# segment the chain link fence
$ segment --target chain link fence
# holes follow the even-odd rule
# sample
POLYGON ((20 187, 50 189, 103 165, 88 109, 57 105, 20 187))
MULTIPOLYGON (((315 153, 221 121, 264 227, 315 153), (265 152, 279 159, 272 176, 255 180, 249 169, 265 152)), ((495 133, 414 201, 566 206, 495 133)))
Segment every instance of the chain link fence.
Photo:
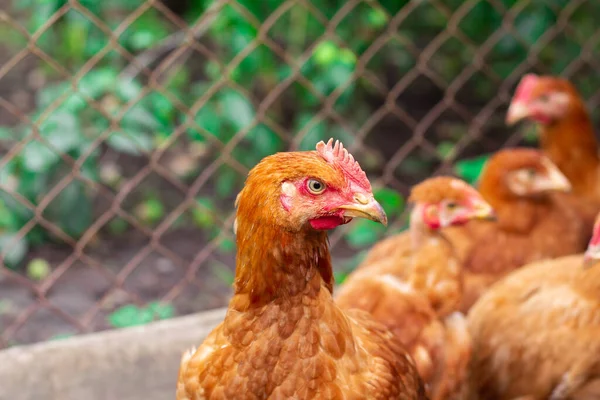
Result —
POLYGON ((365 250, 380 237, 405 228, 404 199, 410 186, 431 174, 457 172, 469 180, 475 177, 484 155, 505 146, 536 144, 529 127, 511 133, 502 122, 513 88, 525 71, 562 75, 574 81, 594 111, 600 99, 599 27, 600 5, 597 1, 437 0, 404 1, 264 0, 115 1, 65 0, 0 0, 0 244, 0 347, 59 338, 80 333, 139 324, 228 304, 234 267, 233 201, 249 169, 261 158, 276 151, 312 149, 317 141, 333 137, 341 139, 365 168, 393 222, 388 230, 360 220, 333 232, 331 238, 338 281, 357 264, 365 250))

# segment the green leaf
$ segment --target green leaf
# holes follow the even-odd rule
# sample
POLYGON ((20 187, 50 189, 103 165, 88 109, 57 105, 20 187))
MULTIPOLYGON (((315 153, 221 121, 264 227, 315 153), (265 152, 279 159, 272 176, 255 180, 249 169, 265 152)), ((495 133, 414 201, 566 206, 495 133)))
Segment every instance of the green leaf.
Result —
POLYGON ((330 64, 337 58, 338 54, 338 46, 334 42, 330 41, 324 41, 318 44, 313 52, 313 56, 317 64, 321 65, 326 66, 330 64))
POLYGON ((250 124, 254 117, 255 112, 251 104, 246 97, 235 91, 231 90, 227 90, 222 95, 220 101, 220 106, 222 111, 223 117, 230 121, 235 128, 238 131, 250 124))
POLYGON ((348 65, 354 67, 357 61, 357 59, 356 54, 349 49, 345 48, 340 50, 339 55, 339 60, 343 63, 348 65))
POLYGON ((40 258, 35 258, 28 263, 27 268, 27 276, 31 279, 35 281, 40 281, 46 278, 50 274, 51 270, 49 263, 45 260, 40 258))
POLYGON ((484 166, 490 156, 489 154, 457 162, 455 166, 455 170, 456 174, 467 182, 471 184, 475 184, 478 180, 484 166))
POLYGON ((112 89, 116 85, 117 79, 117 71, 112 68, 99 68, 91 71, 80 80, 77 87, 78 92, 92 98, 98 100, 100 96, 112 89))
POLYGON ((115 131, 107 138, 107 144, 117 151, 134 155, 139 155, 141 151, 148 152, 152 150, 153 142, 151 137, 147 134, 143 132, 129 131, 115 131))
POLYGON ((148 323, 152 321, 152 317, 151 313, 144 313, 143 310, 132 304, 128 304, 116 310, 110 314, 107 318, 112 327, 117 328, 132 327, 130 326, 142 325, 148 323))
POLYGON ((375 243, 379 238, 383 236, 385 229, 382 225, 372 221, 362 219, 351 222, 352 226, 346 233, 346 239, 351 246, 355 248, 361 248, 375 243))
POLYGON ((226 197, 232 194, 235 188, 239 178, 237 171, 228 166, 222 166, 217 178, 216 189, 217 195, 221 197, 226 197))
POLYGON ((0 198, 0 230, 14 229, 18 229, 17 224, 17 219, 15 214, 11 212, 11 211, 7 206, 5 202, 0 198))
POLYGON ((445 160, 447 160, 451 158, 454 154, 455 145, 453 142, 449 141, 443 141, 438 144, 436 149, 439 155, 445 160))
POLYGON ((23 238, 16 240, 15 241, 16 235, 11 233, 5 233, 0 235, 0 251, 5 254, 4 258, 4 262, 7 266, 14 267, 22 261, 26 254, 28 249, 28 245, 27 240, 23 238))
POLYGON ((128 102, 135 98, 137 98, 142 91, 142 85, 138 81, 130 79, 125 79, 118 82, 116 87, 117 89, 117 94, 123 101, 128 102))
POLYGON ((109 222, 108 227, 109 231, 113 234, 116 235, 120 235, 127 231, 129 224, 123 219, 119 217, 115 217, 109 222))
POLYGON ((197 205, 191 210, 192 214, 192 219, 197 226, 201 228, 205 228, 212 227, 215 222, 214 214, 215 210, 215 206, 211 198, 198 198, 197 201, 197 205))
POLYGON ((138 102, 127 111, 123 117, 121 122, 122 126, 128 130, 135 131, 139 129, 153 131, 161 128, 161 124, 152 113, 145 108, 142 104, 138 102))
POLYGON ((60 112, 55 114, 54 114, 42 123, 40 127, 40 135, 46 139, 53 149, 64 154, 78 147, 84 139, 79 129, 79 125, 77 119, 73 114, 66 112, 60 112))
POLYGON ((40 109, 45 109, 58 98, 67 92, 74 93, 71 85, 68 81, 55 84, 51 84, 41 89, 37 97, 37 104, 40 109))
POLYGON ((155 92, 150 94, 148 98, 154 112, 157 118, 163 126, 167 126, 171 123, 175 113, 175 108, 169 99, 157 92, 155 92))
POLYGON ((78 180, 74 180, 64 189, 60 193, 51 203, 45 212, 53 215, 53 219, 60 221, 61 226, 66 233, 74 237, 79 237, 88 229, 92 222, 93 218, 92 199, 86 194, 86 187, 84 183, 78 180))
POLYGON ((245 138, 251 141, 254 149, 254 161, 252 166, 265 156, 273 154, 282 148, 283 142, 280 136, 263 124, 259 124, 249 131, 245 138))
POLYGON ((383 10, 379 9, 371 9, 367 15, 368 22, 375 28, 379 28, 383 27, 387 23, 388 19, 387 15, 383 10))
POLYGON ((300 132, 310 123, 310 127, 301 140, 299 147, 300 150, 305 151, 314 150, 315 144, 322 140, 327 140, 326 135, 326 123, 322 120, 316 120, 312 114, 304 113, 297 118, 297 126, 295 129, 296 132, 300 132))
POLYGON ((333 271, 335 283, 337 285, 341 285, 347 278, 349 274, 347 272, 339 271, 333 271))
POLYGON ((155 198, 149 198, 139 205, 136 209, 136 215, 139 219, 148 224, 153 224, 160 220, 164 215, 164 205, 159 199, 155 198))
POLYGON ((374 190, 374 195, 376 199, 381 205, 384 209, 389 217, 401 214, 404 211, 405 205, 404 197, 398 192, 388 188, 380 188, 374 190))
POLYGON ((235 242, 232 239, 228 238, 223 238, 219 243, 218 248, 221 253, 231 253, 235 250, 236 246, 235 242))
POLYGON ((155 320, 167 319, 173 317, 175 313, 174 306, 155 301, 150 303, 145 307, 138 307, 132 304, 126 305, 112 312, 108 317, 108 321, 113 327, 118 328, 128 327, 142 325, 149 323, 155 320))
MULTIPOLYGON (((213 106, 209 103, 202 107, 197 113, 194 120, 200 127, 207 131, 214 136, 218 136, 221 131, 221 120, 218 115, 215 111, 213 106)), ((204 142, 204 139, 207 134, 206 132, 198 132, 192 124, 192 129, 188 130, 188 133, 192 139, 204 142)))
POLYGON ((145 49, 149 47, 156 42, 156 38, 152 31, 144 30, 140 30, 133 33, 129 40, 131 47, 135 50, 141 50, 145 49))
POLYGON ((11 141, 18 140, 19 135, 18 134, 15 128, 6 127, 4 126, 0 126, 0 141, 11 141))
POLYGON ((22 155, 23 164, 26 169, 32 172, 43 173, 60 159, 60 156, 45 145, 36 140, 33 140, 25 145, 22 155))
POLYGON ((175 314, 175 310, 173 305, 169 304, 165 304, 157 301, 154 301, 149 303, 147 307, 149 311, 151 311, 153 315, 153 319, 162 320, 172 318, 175 314))
POLYGON ((87 39, 89 26, 89 21, 85 20, 78 19, 72 20, 65 26, 64 33, 64 39, 61 44, 69 56, 79 61, 83 59, 85 47, 87 39))

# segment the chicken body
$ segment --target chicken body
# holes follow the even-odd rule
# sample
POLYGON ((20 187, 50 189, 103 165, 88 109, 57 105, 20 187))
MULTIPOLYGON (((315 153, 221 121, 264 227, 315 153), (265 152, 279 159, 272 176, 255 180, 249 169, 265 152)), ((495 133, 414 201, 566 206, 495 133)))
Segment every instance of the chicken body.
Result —
POLYGON ((308 399, 416 399, 415 392, 419 386, 406 352, 383 326, 373 322, 366 313, 356 312, 343 313, 334 303, 329 291, 320 276, 315 275, 300 293, 283 301, 244 311, 230 308, 223 324, 215 330, 194 356, 182 363, 177 400, 216 399, 285 399, 289 398, 308 399))
MULTIPOLYGON (((463 382, 471 350, 471 344, 464 315, 457 313, 439 314, 427 294, 427 288, 421 291, 405 279, 416 278, 409 276, 398 276, 394 268, 381 262, 364 273, 349 276, 335 300, 343 308, 348 310, 359 309, 369 312, 375 320, 384 324, 406 347, 415 361, 419 374, 426 384, 427 393, 431 399, 450 399, 457 395, 463 382)), ((446 292, 450 295, 447 303, 442 305, 446 309, 453 303, 453 299, 459 300, 461 281, 457 278, 448 277, 437 280, 440 291, 431 290, 433 297, 438 298, 438 293, 446 292)), ((453 264, 453 258, 433 260, 425 255, 443 256, 438 243, 433 240, 424 246, 420 262, 441 262, 453 264), (433 253, 431 247, 436 248, 433 253)))
POLYGON ((535 263, 513 273, 493 286, 472 308, 468 318, 469 330, 473 338, 473 357, 469 372, 469 400, 507 400, 521 397, 533 400, 588 400, 600 398, 600 264, 588 269, 583 269, 581 254, 535 263))
POLYGON ((522 266, 536 261, 555 258, 573 254, 585 250, 586 238, 583 229, 583 224, 578 214, 565 199, 556 197, 535 202, 520 202, 505 206, 499 214, 497 222, 487 223, 474 222, 460 229, 449 228, 445 233, 456 246, 463 261, 465 290, 460 309, 466 313, 477 300, 493 283, 522 266), (522 219, 511 217, 515 215, 523 215, 522 219))
MULTIPOLYGON (((557 196, 570 189, 569 182, 541 152, 533 149, 518 148, 500 151, 490 158, 482 173, 479 189, 484 199, 489 202, 496 212, 497 221, 471 221, 462 226, 451 226, 443 229, 442 233, 451 243, 462 269, 463 295, 459 310, 466 313, 477 299, 491 284, 510 272, 529 262, 572 254, 583 251, 587 242, 582 220, 566 198, 557 196)), ((386 263, 389 269, 395 269, 398 275, 406 276, 411 248, 410 233, 403 233, 386 239, 374 246, 357 270, 370 270, 386 263)))
POLYGON ((236 223, 237 257, 235 292, 223 323, 212 332, 199 349, 186 353, 183 357, 177 387, 177 400, 220 399, 393 399, 419 400, 426 399, 423 386, 413 362, 399 340, 383 325, 376 322, 366 312, 341 310, 332 298, 333 279, 326 230, 350 221, 352 217, 366 217, 386 224, 385 213, 373 197, 368 180, 354 159, 337 143, 333 147, 331 141, 326 145, 320 142, 316 152, 282 153, 267 157, 252 170, 239 197, 236 223))
POLYGON ((463 223, 470 218, 486 218, 492 216, 492 210, 473 189, 463 182, 453 178, 432 178, 415 187, 411 196, 416 202, 410 218, 412 251, 405 261, 409 267, 399 271, 396 264, 385 260, 351 274, 341 288, 336 298, 339 305, 346 309, 359 309, 367 311, 378 321, 387 326, 409 350, 416 363, 420 376, 424 379, 430 399, 451 399, 459 394, 470 355, 470 341, 464 316, 456 311, 462 299, 462 281, 460 265, 451 245, 439 232, 440 220, 445 220, 442 224, 463 223), (431 223, 428 216, 437 213, 442 214, 448 204, 455 213, 431 223))

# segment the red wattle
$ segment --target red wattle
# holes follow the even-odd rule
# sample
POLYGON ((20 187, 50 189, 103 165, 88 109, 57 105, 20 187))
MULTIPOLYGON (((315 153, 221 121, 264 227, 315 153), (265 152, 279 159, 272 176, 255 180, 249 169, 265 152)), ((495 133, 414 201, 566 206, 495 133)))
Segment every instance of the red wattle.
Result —
POLYGON ((322 217, 310 220, 310 223, 313 228, 317 230, 328 230, 336 228, 336 227, 345 223, 343 217, 333 216, 328 216, 326 217, 322 217))

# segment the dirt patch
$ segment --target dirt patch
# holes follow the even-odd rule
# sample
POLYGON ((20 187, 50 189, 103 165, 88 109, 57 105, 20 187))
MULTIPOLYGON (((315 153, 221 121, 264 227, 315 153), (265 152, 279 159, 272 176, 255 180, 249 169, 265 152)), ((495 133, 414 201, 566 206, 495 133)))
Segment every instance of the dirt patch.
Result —
MULTIPOLYGON (((216 276, 214 268, 220 268, 233 274, 235 262, 233 254, 222 254, 215 252, 199 266, 192 282, 186 280, 187 267, 178 265, 170 259, 156 252, 150 252, 116 290, 115 284, 96 268, 78 261, 64 273, 49 290, 46 297, 51 304, 77 320, 90 318, 90 310, 94 310, 97 303, 104 299, 104 304, 93 316, 85 331, 100 331, 112 328, 107 317, 114 310, 136 300, 144 303, 163 298, 177 285, 182 290, 171 303, 174 307, 176 316, 226 306, 232 294, 231 286, 216 276)), ((26 344, 78 333, 77 326, 47 307, 41 307, 34 312, 21 327, 11 334, 9 345, 26 344)), ((105 240, 88 255, 96 260, 102 260, 103 268, 115 275, 122 273, 125 266, 150 243, 141 236, 132 233, 126 238, 105 240)), ((15 323, 28 308, 39 303, 37 295, 26 287, 5 278, 0 284, 0 332, 15 323)), ((202 249, 207 240, 200 234, 198 229, 182 229, 164 236, 160 241, 162 245, 190 263, 202 249)), ((46 245, 33 251, 30 257, 42 257, 50 262, 54 269, 72 254, 72 249, 46 245)), ((353 252, 344 245, 338 245, 334 254, 334 262, 347 259, 353 252)))
MULTIPOLYGON (((186 281, 185 276, 188 270, 185 266, 178 265, 167 257, 153 251, 146 255, 138 266, 118 285, 95 267, 78 261, 66 271, 47 292, 48 303, 60 309, 71 317, 80 320, 92 317, 86 331, 96 331, 112 328, 107 319, 108 314, 122 305, 139 301, 143 303, 159 299, 167 295, 174 286, 179 285, 181 292, 172 302, 177 316, 226 305, 232 290, 227 283, 215 278, 211 268, 233 269, 234 260, 232 255, 213 255, 197 269, 193 283, 186 281), (95 312, 89 314, 102 299, 104 305, 95 312)), ((62 335, 78 333, 77 327, 48 307, 37 309, 18 330, 11 335, 12 344, 31 343, 62 335)), ((96 260, 102 260, 103 267, 113 276, 123 272, 123 268, 150 243, 140 235, 131 234, 127 239, 112 239, 102 242, 100 246, 88 255, 96 260)), ((5 278, 0 284, 1 301, 0 306, 0 327, 10 327, 30 307, 39 301, 35 293, 29 289, 5 278)), ((160 243, 184 260, 191 262, 206 241, 197 230, 179 230, 163 237, 160 243)), ((31 252, 31 257, 41 257, 50 262, 54 269, 72 254, 72 249, 46 245, 31 252)))

